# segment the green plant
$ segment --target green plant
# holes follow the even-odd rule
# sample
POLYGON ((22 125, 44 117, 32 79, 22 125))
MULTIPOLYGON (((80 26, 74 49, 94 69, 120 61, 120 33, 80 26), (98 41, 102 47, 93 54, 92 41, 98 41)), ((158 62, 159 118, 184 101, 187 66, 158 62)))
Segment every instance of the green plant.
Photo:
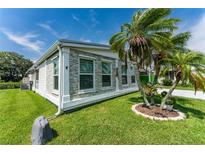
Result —
POLYGON ((165 97, 167 95, 167 91, 162 91, 161 94, 162 97, 165 97))
POLYGON ((164 86, 171 86, 173 83, 171 79, 164 78, 166 79, 162 79, 164 80, 162 81, 164 86))
POLYGON ((175 71, 176 69, 175 77, 176 79, 165 97, 162 100, 161 104, 161 108, 163 108, 163 107, 180 81, 183 83, 184 82, 188 82, 188 81, 194 85, 195 91, 195 92, 200 89, 201 90, 204 92, 205 92, 205 82, 203 74, 205 74, 205 66, 201 65, 204 56, 203 54, 199 52, 190 51, 186 53, 178 52, 176 54, 172 54, 170 55, 166 58, 163 60, 169 64, 165 69, 164 67, 163 73, 166 73, 170 68, 174 68, 175 71))
POLYGON ((190 83, 183 83, 179 85, 182 87, 192 87, 194 86, 190 83))
POLYGON ((175 103, 175 99, 171 97, 167 100, 166 104, 169 105, 174 105, 175 103))
POLYGON ((143 84, 143 88, 145 92, 145 94, 148 98, 150 103, 152 104, 150 105, 155 104, 154 96, 157 94, 157 89, 158 85, 156 84, 148 83, 144 85, 143 84))
POLYGON ((128 58, 136 64, 136 79, 137 83, 145 104, 150 107, 150 103, 148 101, 140 79, 140 69, 148 68, 151 64, 152 60, 152 55, 154 50, 158 50, 160 48, 167 48, 172 46, 172 43, 170 39, 170 35, 172 34, 173 30, 177 29, 176 24, 179 20, 175 18, 170 18, 171 9, 159 9, 151 8, 153 9, 139 10, 133 15, 131 23, 126 23, 121 26, 121 31, 113 35, 110 40, 111 48, 112 52, 117 52, 121 60, 127 62, 128 58))
POLYGON ((156 50, 156 53, 154 55, 154 63, 155 77, 155 81, 158 81, 158 77, 160 76, 160 72, 164 63, 162 60, 163 58, 167 57, 168 54, 173 53, 174 53, 179 50, 182 52, 186 51, 187 50, 186 48, 186 44, 188 40, 189 40, 191 36, 190 32, 182 32, 184 33, 179 33, 175 35, 172 35, 170 39, 172 43, 172 46, 164 49, 160 49, 156 50))
POLYGON ((2 82, 4 83, 0 83, 0 89, 13 89, 20 88, 21 82, 2 82))
POLYGON ((145 92, 146 96, 150 97, 154 96, 157 92, 157 85, 151 84, 152 83, 147 83, 147 84, 143 86, 143 88, 145 92))

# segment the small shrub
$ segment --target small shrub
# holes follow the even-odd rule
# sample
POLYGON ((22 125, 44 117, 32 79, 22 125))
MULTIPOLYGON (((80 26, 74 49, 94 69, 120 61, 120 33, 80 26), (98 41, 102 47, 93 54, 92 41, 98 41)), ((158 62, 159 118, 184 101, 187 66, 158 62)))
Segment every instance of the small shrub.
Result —
POLYGON ((2 82, 4 83, 0 83, 0 89, 13 89, 20 88, 21 82, 2 82))
POLYGON ((179 86, 186 87, 192 87, 194 86, 190 83, 183 83, 179 86))
POLYGON ((171 86, 173 84, 171 79, 165 79, 162 81, 164 86, 171 86))
POLYGON ((172 97, 168 99, 166 103, 168 105, 175 105, 176 103, 176 99, 173 97, 172 97))
POLYGON ((162 91, 161 94, 162 97, 165 97, 167 95, 167 91, 162 91))

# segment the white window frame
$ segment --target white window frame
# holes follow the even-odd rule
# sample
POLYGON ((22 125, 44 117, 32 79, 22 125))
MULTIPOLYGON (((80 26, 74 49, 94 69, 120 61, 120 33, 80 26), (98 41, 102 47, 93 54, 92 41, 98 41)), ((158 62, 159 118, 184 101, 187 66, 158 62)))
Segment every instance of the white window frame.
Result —
POLYGON ((122 81, 122 79, 121 81, 122 86, 128 86, 128 68, 128 64, 127 67, 127 71, 126 72, 127 74, 125 74, 123 74, 123 73, 122 68, 122 67, 126 65, 124 64, 122 64, 121 67, 121 78, 122 78, 123 75, 125 76, 126 75, 127 77, 127 84, 123 84, 122 81))
POLYGON ((80 94, 91 93, 96 92, 95 81, 95 64, 96 58, 89 56, 83 55, 79 55, 78 62, 78 76, 79 80, 78 85, 78 94, 80 94), (93 88, 85 89, 80 89, 80 75, 89 75, 93 75, 93 88), (91 60, 93 61, 93 72, 92 74, 90 73, 80 73, 80 59, 91 60))
MULTIPOLYGON (((109 89, 113 87, 112 73, 112 61, 108 60, 104 60, 104 58, 101 62, 101 73, 102 77, 104 75, 110 75, 110 80, 111 78, 110 82, 111 82, 110 86, 104 86, 104 88, 102 84, 102 87, 103 91, 105 89, 109 89), (111 69, 110 74, 103 74, 102 69, 102 63, 109 63, 110 65, 110 71, 111 69)), ((102 83, 103 85, 103 82, 102 83)))
POLYGON ((39 89, 39 69, 37 69, 35 75, 35 88, 38 89, 39 89), (38 73, 38 81, 37 78, 37 71, 38 73))
POLYGON ((52 93, 58 95, 59 93, 59 83, 60 85, 59 80, 59 71, 60 67, 59 69, 58 67, 58 74, 54 74, 54 62, 58 57, 58 66, 59 68, 59 59, 60 61, 59 56, 56 56, 52 58, 53 72, 52 71, 53 82, 52 93), (56 76, 58 76, 58 89, 54 89, 55 85, 54 86, 55 82, 54 76, 55 77, 56 76))
POLYGON ((136 84, 136 74, 134 65, 132 63, 130 66, 130 78, 131 80, 130 81, 132 85, 136 84), (135 78, 135 82, 133 84, 132 81, 132 76, 134 76, 135 78), (132 67, 133 69, 134 70, 131 69, 132 67))

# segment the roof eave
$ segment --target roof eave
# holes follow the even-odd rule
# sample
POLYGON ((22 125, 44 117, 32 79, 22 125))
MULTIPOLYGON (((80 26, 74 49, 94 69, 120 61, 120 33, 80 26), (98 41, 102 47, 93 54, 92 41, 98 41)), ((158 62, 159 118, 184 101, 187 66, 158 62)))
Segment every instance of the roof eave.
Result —
POLYGON ((71 47, 86 48, 101 49, 106 50, 110 50, 110 46, 108 45, 102 45, 95 43, 88 43, 84 42, 83 44, 83 42, 73 41, 57 40, 51 47, 47 49, 46 53, 38 60, 36 61, 32 67, 28 69, 27 73, 30 73, 28 72, 34 69, 41 63, 50 56, 56 51, 57 47, 57 46, 61 45, 59 46, 71 47))

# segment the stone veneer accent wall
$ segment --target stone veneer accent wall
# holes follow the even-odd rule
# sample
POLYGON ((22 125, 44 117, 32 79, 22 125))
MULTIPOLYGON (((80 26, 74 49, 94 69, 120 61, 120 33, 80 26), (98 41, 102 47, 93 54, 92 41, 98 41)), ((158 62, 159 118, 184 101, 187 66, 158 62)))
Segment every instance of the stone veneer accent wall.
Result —
MULTIPOLYGON (((108 57, 98 55, 82 51, 74 49, 71 49, 70 52, 70 92, 71 100, 74 99, 91 96, 104 93, 106 92, 115 91, 116 89, 116 79, 115 74, 116 76, 116 70, 115 61, 116 59, 108 57), (95 58, 95 82, 96 92, 85 93, 83 94, 79 94, 79 82, 80 84, 79 77, 79 57, 83 55, 95 58), (102 73, 101 62, 104 60, 108 60, 112 62, 112 88, 107 88, 102 87, 102 73)), ((121 68, 121 62, 119 61, 118 65, 119 85, 119 89, 122 89, 134 86, 133 83, 131 86, 131 76, 129 75, 130 63, 129 61, 128 66, 128 85, 124 86, 124 84, 122 87, 121 68)))
POLYGON ((77 50, 73 49, 71 49, 70 54, 70 93, 71 99, 75 99, 78 98, 91 96, 103 93, 110 91, 114 91, 116 89, 115 70, 115 59, 98 55, 77 50), (79 77, 79 55, 84 56, 82 55, 87 56, 95 58, 94 60, 95 62, 95 84, 95 88, 96 92, 92 92, 83 94, 79 94, 79 82, 80 84, 79 77), (102 77, 101 62, 104 60, 108 60, 112 62, 112 87, 107 89, 102 87, 102 77))

